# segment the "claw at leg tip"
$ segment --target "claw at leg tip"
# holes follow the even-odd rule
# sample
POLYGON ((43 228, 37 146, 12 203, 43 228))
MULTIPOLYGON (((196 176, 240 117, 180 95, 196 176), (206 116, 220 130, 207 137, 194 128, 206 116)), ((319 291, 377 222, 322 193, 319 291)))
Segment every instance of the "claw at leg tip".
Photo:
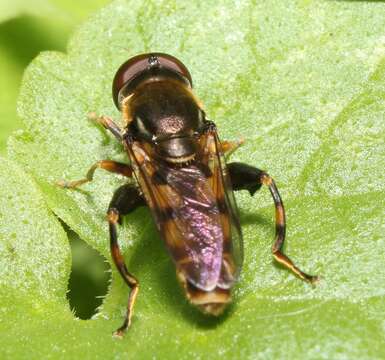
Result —
POLYGON ((96 113, 97 112, 89 112, 87 115, 88 119, 92 120, 96 120, 98 117, 96 113))
POLYGON ((123 331, 118 329, 118 331, 117 329, 114 333, 113 331, 113 338, 119 339, 123 339, 123 333, 124 333, 123 331))
POLYGON ((68 188, 68 182, 64 180, 59 180, 55 182, 56 185, 63 188, 68 188))
POLYGON ((309 280, 310 284, 314 286, 318 285, 321 279, 320 280, 320 276, 311 276, 309 280))

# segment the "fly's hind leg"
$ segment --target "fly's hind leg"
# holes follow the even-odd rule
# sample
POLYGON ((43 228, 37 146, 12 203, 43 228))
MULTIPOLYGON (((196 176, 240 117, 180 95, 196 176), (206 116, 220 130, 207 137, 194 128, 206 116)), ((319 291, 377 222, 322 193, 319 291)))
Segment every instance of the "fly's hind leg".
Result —
POLYGON ((125 331, 130 325, 134 305, 139 289, 139 285, 138 281, 128 270, 126 266, 118 244, 117 227, 116 228, 117 223, 121 223, 121 216, 128 214, 140 206, 144 206, 145 202, 142 196, 139 192, 137 188, 128 184, 121 187, 115 192, 111 201, 107 212, 107 216, 109 224, 111 256, 122 278, 131 289, 128 300, 126 315, 123 324, 114 332, 114 336, 121 337, 125 331))
POLYGON ((252 196, 262 185, 266 185, 269 189, 273 199, 275 207, 276 229, 276 234, 274 243, 272 248, 272 252, 275 260, 282 264, 303 280, 313 284, 318 281, 318 277, 316 276, 306 274, 296 266, 290 258, 283 253, 283 246, 285 238, 286 224, 284 206, 277 188, 273 179, 265 172, 257 168, 241 163, 231 163, 227 165, 234 190, 240 190, 244 189, 249 191, 252 196))

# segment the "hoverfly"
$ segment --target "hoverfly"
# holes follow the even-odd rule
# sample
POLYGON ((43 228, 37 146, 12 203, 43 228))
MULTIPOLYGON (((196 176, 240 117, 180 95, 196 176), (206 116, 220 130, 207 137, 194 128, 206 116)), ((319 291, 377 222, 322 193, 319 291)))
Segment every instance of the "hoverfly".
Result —
POLYGON ((224 156, 235 150, 239 143, 219 140, 215 124, 207 118, 200 102, 192 92, 192 78, 187 68, 175 57, 162 53, 150 53, 136 56, 130 59, 119 68, 113 80, 113 100, 123 116, 124 129, 120 129, 109 116, 93 117, 114 135, 124 146, 131 164, 125 164, 103 159, 92 166, 84 179, 70 182, 60 181, 61 187, 74 188, 92 180, 94 171, 99 168, 134 179, 136 184, 127 183, 116 190, 108 208, 107 216, 109 224, 111 254, 117 268, 127 285, 131 288, 124 323, 114 334, 120 336, 129 327, 139 287, 138 281, 127 269, 118 244, 116 225, 121 222, 121 218, 141 206, 148 206, 163 240, 175 264, 177 276, 189 301, 206 314, 220 315, 231 300, 231 290, 238 277, 242 263, 242 235, 233 190, 249 190, 251 197, 263 184, 269 188, 275 204, 276 236, 272 250, 274 258, 304 280, 313 284, 318 278, 302 272, 282 251, 285 235, 285 213, 281 198, 273 180, 266 172, 242 163, 225 163, 224 156))

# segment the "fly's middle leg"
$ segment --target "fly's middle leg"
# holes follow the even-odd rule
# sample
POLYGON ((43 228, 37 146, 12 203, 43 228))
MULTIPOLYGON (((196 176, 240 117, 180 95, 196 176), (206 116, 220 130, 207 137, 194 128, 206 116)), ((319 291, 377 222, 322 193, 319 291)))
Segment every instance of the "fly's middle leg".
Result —
POLYGON ((244 189, 249 191, 252 196, 263 185, 268 187, 273 198, 275 208, 276 230, 276 234, 272 249, 274 259, 289 269, 303 280, 313 284, 318 281, 318 277, 306 273, 299 269, 289 257, 283 253, 283 246, 285 238, 286 227, 285 212, 282 200, 274 181, 267 173, 257 168, 241 163, 231 163, 227 165, 234 190, 240 190, 244 189))
POLYGON ((86 174, 85 178, 79 180, 73 181, 60 180, 56 183, 61 187, 66 188, 77 188, 85 183, 90 182, 94 179, 93 178, 95 172, 97 168, 103 169, 109 172, 116 173, 128 177, 132 177, 132 169, 129 165, 122 163, 110 160, 101 160, 92 165, 86 174))

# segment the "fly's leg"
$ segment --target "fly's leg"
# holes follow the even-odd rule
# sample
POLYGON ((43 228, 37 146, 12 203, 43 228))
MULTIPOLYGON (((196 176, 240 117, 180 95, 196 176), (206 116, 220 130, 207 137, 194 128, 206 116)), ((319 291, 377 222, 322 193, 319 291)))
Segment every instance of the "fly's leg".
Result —
POLYGON ((110 160, 101 160, 92 165, 83 179, 72 181, 59 180, 56 184, 64 188, 76 188, 84 184, 93 180, 94 173, 98 168, 103 169, 110 172, 119 174, 128 177, 132 177, 132 169, 129 165, 110 160))
POLYGON ((240 146, 244 144, 244 139, 241 139, 237 141, 221 141, 221 147, 222 151, 225 155, 226 159, 237 150, 240 146))
POLYGON ((276 234, 274 243, 272 248, 272 252, 275 260, 282 264, 303 280, 313 284, 318 281, 318 277, 316 276, 306 274, 295 265, 291 259, 284 254, 282 249, 284 243, 286 227, 285 214, 284 207, 280 195, 273 179, 265 172, 257 168, 241 163, 231 163, 227 165, 234 190, 240 190, 244 189, 249 191, 252 196, 262 185, 266 185, 269 189, 273 199, 275 207, 276 229, 276 234))
POLYGON ((128 214, 140 206, 144 206, 146 203, 136 187, 128 184, 117 189, 113 196, 108 209, 107 216, 109 224, 111 256, 121 276, 131 290, 128 299, 126 315, 123 324, 114 332, 114 336, 121 337, 127 328, 130 327, 134 304, 139 290, 139 284, 137 279, 128 271, 119 247, 118 241, 116 224, 121 222, 121 216, 128 214))
POLYGON ((122 131, 118 125, 113 121, 113 119, 107 116, 99 116, 94 112, 92 112, 88 114, 88 118, 96 123, 100 124, 105 128, 111 132, 119 141, 122 141, 123 139, 122 135, 122 131))
MULTIPOLYGON (((116 190, 110 203, 107 213, 107 217, 109 224, 111 256, 119 272, 131 290, 128 301, 126 317, 123 324, 113 335, 121 337, 131 322, 132 310, 139 289, 137 279, 129 273, 124 262, 123 256, 121 254, 117 238, 117 233, 116 224, 121 222, 121 217, 135 210, 137 207, 146 205, 145 200, 139 192, 137 188, 130 184, 126 184, 116 190)), ((62 181, 58 182, 58 185, 67 188, 75 188, 87 182, 92 181, 94 173, 97 168, 101 168, 110 172, 117 173, 128 177, 132 177, 132 170, 129 165, 108 160, 102 160, 94 164, 89 170, 85 178, 80 180, 70 182, 62 181)))

